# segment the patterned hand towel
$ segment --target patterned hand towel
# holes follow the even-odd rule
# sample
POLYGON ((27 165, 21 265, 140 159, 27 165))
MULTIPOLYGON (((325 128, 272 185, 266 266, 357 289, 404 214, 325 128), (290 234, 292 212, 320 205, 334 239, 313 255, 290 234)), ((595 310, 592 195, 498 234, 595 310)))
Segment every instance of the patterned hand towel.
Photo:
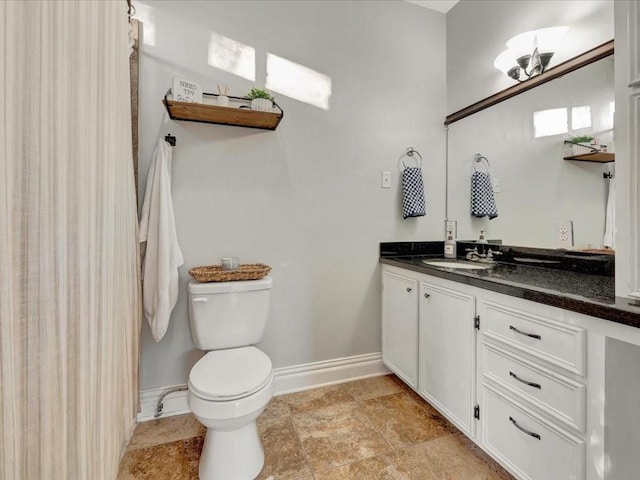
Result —
POLYGON ((491 219, 496 218, 498 214, 493 192, 490 175, 488 172, 474 171, 471 180, 471 215, 477 217, 483 217, 487 216, 491 219))
POLYGON ((417 167, 406 167, 402 174, 402 185, 403 189, 402 202, 402 211, 403 219, 425 215, 425 201, 423 181, 421 168, 417 167))

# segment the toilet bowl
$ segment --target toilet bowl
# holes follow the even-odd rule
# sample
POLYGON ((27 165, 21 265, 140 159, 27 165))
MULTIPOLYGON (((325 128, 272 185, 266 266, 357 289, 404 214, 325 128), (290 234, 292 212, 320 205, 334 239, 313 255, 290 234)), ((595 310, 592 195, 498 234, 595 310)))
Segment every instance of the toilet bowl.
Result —
POLYGON ((257 428, 256 420, 265 408, 273 395, 273 378, 272 365, 268 356, 256 348, 250 346, 209 352, 192 369, 189 376, 188 404, 193 414, 207 429, 199 466, 199 475, 201 480, 253 480, 260 472, 264 463, 264 454, 257 428))
POLYGON ((195 347, 208 352, 193 366, 189 375, 188 404, 193 414, 207 429, 199 467, 200 480, 253 480, 260 472, 264 463, 264 453, 255 421, 273 396, 273 372, 270 358, 254 346, 262 340, 269 314, 270 292, 273 282, 270 276, 259 280, 207 283, 190 282, 188 286, 189 296, 189 313, 192 336, 195 347))

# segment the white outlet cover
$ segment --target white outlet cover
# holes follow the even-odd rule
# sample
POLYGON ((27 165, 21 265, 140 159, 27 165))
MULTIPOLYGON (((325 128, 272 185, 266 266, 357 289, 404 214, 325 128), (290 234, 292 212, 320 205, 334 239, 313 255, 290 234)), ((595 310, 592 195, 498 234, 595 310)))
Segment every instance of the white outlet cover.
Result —
POLYGON ((451 231, 452 233, 453 238, 456 239, 457 237, 457 221, 453 220, 446 220, 445 223, 445 239, 446 239, 448 232, 451 231))
POLYGON ((573 221, 560 221, 555 223, 555 231, 554 231, 556 247, 571 247, 574 245, 573 238, 573 221))

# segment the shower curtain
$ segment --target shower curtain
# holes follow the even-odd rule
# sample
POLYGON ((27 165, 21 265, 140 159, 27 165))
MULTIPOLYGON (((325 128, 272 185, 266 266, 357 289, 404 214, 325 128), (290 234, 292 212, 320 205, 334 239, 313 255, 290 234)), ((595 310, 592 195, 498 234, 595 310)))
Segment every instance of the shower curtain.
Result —
POLYGON ((126 1, 0 1, 0 480, 114 480, 119 460, 132 431, 137 408, 138 345, 140 316, 136 213, 131 146, 128 23, 126 1))

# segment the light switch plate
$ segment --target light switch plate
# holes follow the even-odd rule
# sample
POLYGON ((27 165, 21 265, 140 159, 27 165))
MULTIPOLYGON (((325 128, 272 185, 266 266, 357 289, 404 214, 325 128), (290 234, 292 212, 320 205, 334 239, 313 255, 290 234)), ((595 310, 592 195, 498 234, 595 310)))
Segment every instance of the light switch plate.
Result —
POLYGON ((499 193, 500 191, 500 179, 498 178, 492 178, 492 189, 494 193, 499 193))
POLYGON ((381 188, 383 188, 387 189, 391 188, 391 172, 385 171, 382 172, 381 181, 381 188))
POLYGON ((556 247, 571 247, 574 245, 573 236, 573 221, 561 221, 555 223, 555 241, 556 247))

